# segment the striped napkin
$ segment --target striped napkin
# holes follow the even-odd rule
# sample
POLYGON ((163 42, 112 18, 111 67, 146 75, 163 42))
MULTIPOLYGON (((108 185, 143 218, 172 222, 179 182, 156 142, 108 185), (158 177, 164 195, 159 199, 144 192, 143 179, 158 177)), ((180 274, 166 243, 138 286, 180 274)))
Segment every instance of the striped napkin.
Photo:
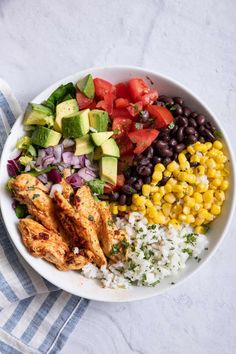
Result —
MULTIPOLYGON (((22 353, 26 354, 45 353, 49 354, 58 353, 65 343, 68 337, 80 319, 88 304, 87 300, 72 295, 59 289, 37 274, 21 257, 13 247, 10 241, 1 218, 0 219, 0 352, 6 354, 18 354, 22 353)), ((12 125, 21 112, 21 110, 9 87, 4 81, 0 80, 0 154, 12 125)))

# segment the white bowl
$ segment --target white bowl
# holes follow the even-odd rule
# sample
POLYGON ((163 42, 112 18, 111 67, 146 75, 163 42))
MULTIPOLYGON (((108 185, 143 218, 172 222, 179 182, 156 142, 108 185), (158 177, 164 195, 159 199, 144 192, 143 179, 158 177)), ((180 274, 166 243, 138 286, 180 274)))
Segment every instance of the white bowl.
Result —
POLYGON ((108 289, 102 288, 99 282, 95 280, 85 278, 75 271, 63 272, 58 271, 54 266, 43 260, 33 257, 27 250, 21 241, 21 237, 17 228, 18 220, 12 208, 12 201, 5 187, 8 177, 6 165, 9 156, 14 149, 17 139, 24 134, 22 122, 22 115, 17 119, 6 142, 1 158, 0 175, 0 199, 2 214, 8 232, 13 243, 23 257, 35 271, 55 285, 75 295, 99 301, 119 302, 126 301, 131 301, 148 298, 161 293, 174 287, 171 283, 173 282, 177 285, 191 275, 205 263, 213 254, 227 232, 233 213, 233 209, 235 202, 235 164, 233 158, 233 154, 228 139, 220 122, 220 117, 217 118, 202 101, 191 92, 180 84, 171 79, 159 74, 142 68, 118 66, 116 67, 92 68, 75 74, 65 78, 49 87, 36 97, 33 102, 39 103, 46 99, 54 89, 56 89, 59 85, 70 81, 75 82, 79 79, 90 73, 95 77, 100 77, 108 80, 114 83, 125 81, 133 77, 142 77, 148 82, 150 78, 161 95, 165 94, 169 96, 182 96, 188 106, 192 109, 205 114, 210 121, 214 123, 223 134, 224 139, 225 151, 229 159, 229 165, 231 173, 230 178, 230 189, 227 195, 223 208, 222 214, 214 221, 208 234, 209 245, 207 250, 202 254, 200 264, 193 260, 189 260, 185 269, 179 272, 178 275, 166 278, 156 288, 140 287, 132 287, 128 289, 108 289))

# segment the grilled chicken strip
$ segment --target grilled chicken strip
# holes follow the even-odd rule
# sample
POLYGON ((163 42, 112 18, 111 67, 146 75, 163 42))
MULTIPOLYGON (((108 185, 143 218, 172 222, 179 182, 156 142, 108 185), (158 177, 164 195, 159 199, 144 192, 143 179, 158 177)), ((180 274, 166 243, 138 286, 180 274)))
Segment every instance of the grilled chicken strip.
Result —
POLYGON ((43 258, 51 263, 55 264, 58 269, 63 271, 70 270, 79 270, 85 265, 91 262, 93 258, 93 254, 91 252, 83 250, 81 253, 77 254, 71 253, 67 244, 60 235, 52 231, 47 230, 46 228, 34 220, 29 218, 25 218, 20 220, 19 225, 19 229, 21 233, 23 242, 26 247, 33 256, 43 258))
POLYGON ((127 250, 126 235, 123 230, 118 230, 114 222, 113 223, 111 212, 107 206, 102 206, 101 203, 97 203, 97 207, 101 218, 101 227, 99 235, 99 240, 102 248, 105 255, 113 260, 117 260, 123 258, 126 254, 127 250))
POLYGON ((75 195, 74 194, 74 191, 70 184, 64 179, 62 179, 60 183, 61 187, 62 185, 63 191, 62 193, 65 198, 69 201, 70 201, 71 196, 75 195))
POLYGON ((17 199, 21 204, 26 204, 29 212, 35 219, 41 223, 48 229, 58 233, 62 233, 65 237, 65 234, 59 221, 57 217, 57 213, 55 208, 55 204, 48 194, 46 194, 45 187, 37 178, 32 176, 29 174, 21 174, 14 179, 11 183, 12 192, 15 199, 17 199))
POLYGON ((92 195, 89 187, 84 185, 84 186, 80 187, 77 191, 74 198, 74 207, 78 212, 81 215, 88 219, 95 229, 96 232, 99 233, 101 224, 101 220, 99 212, 97 208, 97 204, 94 199, 92 195))
POLYGON ((99 243, 97 234, 93 225, 90 221, 89 217, 83 216, 87 213, 80 212, 72 207, 66 199, 62 195, 62 194, 56 191, 54 195, 56 201, 57 207, 58 216, 63 226, 67 231, 71 238, 71 241, 74 246, 82 247, 90 250, 94 255, 94 259, 95 263, 99 266, 106 264, 106 259, 101 248, 99 243))

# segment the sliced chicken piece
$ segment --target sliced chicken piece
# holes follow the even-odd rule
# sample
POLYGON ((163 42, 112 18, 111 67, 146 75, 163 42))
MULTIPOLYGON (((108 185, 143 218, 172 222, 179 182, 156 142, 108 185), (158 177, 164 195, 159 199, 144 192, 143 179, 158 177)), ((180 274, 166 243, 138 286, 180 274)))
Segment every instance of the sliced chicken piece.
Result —
POLYGON ((99 240, 104 253, 108 257, 115 261, 120 259, 127 255, 127 248, 128 244, 126 240, 126 233, 122 230, 118 230, 112 218, 111 212, 107 206, 102 206, 101 203, 97 203, 97 207, 101 218, 101 227, 99 235, 99 240))
POLYGON ((72 196, 73 198, 74 192, 74 191, 70 184, 64 179, 62 179, 60 183, 61 187, 62 185, 63 191, 62 193, 65 198, 66 198, 69 202, 72 196))
POLYGON ((34 177, 28 174, 21 174, 14 179, 11 184, 12 191, 14 198, 18 200, 21 204, 26 204, 29 212, 33 217, 41 223, 49 230, 63 234, 63 236, 66 236, 60 223, 57 217, 57 213, 55 208, 55 204, 51 198, 46 193, 44 185, 34 177))
POLYGON ((80 215, 82 215, 89 220, 95 229, 96 232, 98 233, 100 229, 101 223, 100 215, 97 208, 97 204, 94 199, 88 186, 81 186, 77 191, 74 198, 74 206, 80 215))
POLYGON ((83 213, 80 213, 70 205, 68 201, 61 195, 57 190, 54 195, 57 205, 57 210, 60 220, 64 227, 67 231, 71 238, 72 245, 88 249, 94 254, 95 263, 99 266, 106 264, 106 259, 101 248, 99 243, 97 234, 94 227, 91 223, 88 217, 85 217, 83 213))
POLYGON ((52 231, 48 231, 45 227, 40 224, 32 219, 28 218, 24 219, 21 219, 19 223, 19 229, 21 233, 23 242, 26 247, 33 256, 42 258, 54 264, 60 270, 79 270, 85 265, 92 261, 92 253, 90 252, 83 251, 82 254, 75 254, 70 251, 68 246, 61 236, 56 233, 52 231))

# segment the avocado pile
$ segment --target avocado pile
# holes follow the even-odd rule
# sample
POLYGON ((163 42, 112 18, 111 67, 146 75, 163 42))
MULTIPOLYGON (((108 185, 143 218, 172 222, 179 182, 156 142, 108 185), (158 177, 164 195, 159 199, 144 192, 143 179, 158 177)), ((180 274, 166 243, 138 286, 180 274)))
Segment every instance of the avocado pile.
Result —
MULTIPOLYGON (((33 103, 29 103, 24 116, 24 125, 29 126, 34 126, 33 132, 31 138, 33 144, 45 148, 59 144, 62 137, 75 139, 76 146, 74 154, 78 156, 86 154, 90 154, 91 158, 99 162, 99 174, 101 179, 105 182, 116 184, 117 180, 117 171, 118 159, 120 155, 118 146, 112 137, 113 132, 108 130, 109 117, 106 111, 95 109, 86 109, 79 111, 78 103, 71 92, 72 88, 68 85, 61 85, 58 89, 53 92, 47 101, 41 104, 33 103), (58 98, 60 92, 63 92, 65 100, 58 98), (70 91, 69 96, 64 87, 69 87, 70 91)), ((94 98, 94 88, 92 75, 88 75, 78 82, 77 86, 88 98, 94 98)))

